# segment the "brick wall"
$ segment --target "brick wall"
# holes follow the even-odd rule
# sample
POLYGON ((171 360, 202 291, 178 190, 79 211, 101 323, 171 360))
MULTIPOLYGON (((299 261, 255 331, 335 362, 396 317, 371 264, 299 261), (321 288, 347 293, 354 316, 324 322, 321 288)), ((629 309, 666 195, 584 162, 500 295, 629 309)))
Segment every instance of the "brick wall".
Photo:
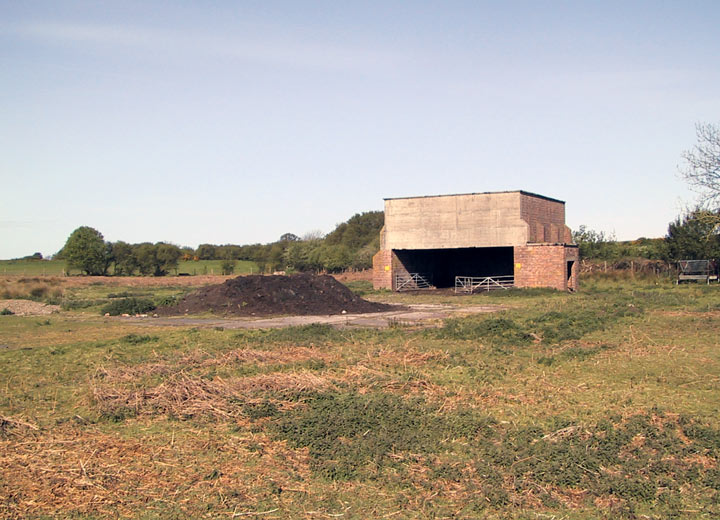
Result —
POLYGON ((373 256, 373 289, 385 289, 392 290, 392 250, 381 250, 373 256))
POLYGON ((521 217, 528 225, 529 236, 528 237, 528 242, 535 243, 563 243, 567 242, 566 237, 565 214, 565 203, 558 201, 550 200, 540 197, 522 193, 521 202, 521 217))
POLYGON ((577 247, 561 245, 552 245, 536 244, 538 245, 519 246, 514 248, 515 276, 515 286, 520 287, 548 287, 564 291, 568 289, 576 290, 578 281, 577 247), (568 262, 573 262, 570 269, 571 273, 568 278, 568 262))

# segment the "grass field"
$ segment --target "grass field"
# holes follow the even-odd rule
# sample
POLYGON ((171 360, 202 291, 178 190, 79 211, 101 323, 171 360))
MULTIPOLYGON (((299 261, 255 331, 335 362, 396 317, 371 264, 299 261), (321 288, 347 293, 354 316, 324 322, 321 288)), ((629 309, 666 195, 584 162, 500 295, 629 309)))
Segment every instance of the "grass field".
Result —
MULTIPOLYGON (((11 518, 313 518, 373 519, 508 518, 518 519, 671 518, 717 518, 720 514, 720 286, 675 286, 663 279, 644 281, 587 279, 577 295, 543 290, 505 292, 464 297, 375 293, 362 283, 353 283, 367 298, 392 302, 496 303, 500 312, 447 320, 441 328, 410 330, 398 325, 386 330, 337 330, 323 325, 252 331, 142 327, 100 317, 100 306, 120 292, 133 293, 141 289, 99 285, 65 288, 61 300, 90 303, 50 317, 0 316, 0 463, 0 516, 11 518)), ((139 296, 157 300, 182 294, 187 287, 143 287, 139 296)))
MULTIPOLYGON (((45 276, 63 276, 67 273, 71 275, 80 274, 79 271, 71 270, 67 271, 65 261, 59 260, 0 260, 0 275, 45 276)), ((187 273, 191 275, 218 275, 222 274, 221 260, 201 260, 197 261, 179 261, 177 273, 187 273)), ((237 261, 235 268, 235 274, 257 274, 258 269, 255 263, 250 261, 237 261)))

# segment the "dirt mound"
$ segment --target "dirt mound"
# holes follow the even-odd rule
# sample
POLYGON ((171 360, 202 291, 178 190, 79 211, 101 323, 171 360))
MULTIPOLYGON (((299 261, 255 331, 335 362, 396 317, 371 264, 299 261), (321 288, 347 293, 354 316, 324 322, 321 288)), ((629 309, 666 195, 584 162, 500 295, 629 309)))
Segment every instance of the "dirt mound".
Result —
POLYGON ((300 315, 322 315, 348 313, 366 313, 387 311, 395 307, 388 305, 366 301, 357 296, 331 276, 325 275, 296 274, 289 276, 262 276, 258 275, 242 276, 230 279, 221 284, 201 288, 180 299, 176 305, 157 308, 158 315, 195 314, 209 312, 217 314, 243 316, 262 316, 287 314, 300 315))
POLYGON ((60 311, 60 305, 51 305, 29 300, 15 299, 11 299, 9 300, 0 300, 0 311, 6 309, 18 316, 37 315, 49 315, 60 311))

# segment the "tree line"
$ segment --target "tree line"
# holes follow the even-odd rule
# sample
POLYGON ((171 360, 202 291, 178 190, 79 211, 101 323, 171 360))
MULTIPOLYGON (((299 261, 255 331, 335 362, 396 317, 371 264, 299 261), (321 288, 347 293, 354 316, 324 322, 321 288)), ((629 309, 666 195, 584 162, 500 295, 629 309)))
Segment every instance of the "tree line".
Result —
MULTIPOLYGON (((339 272, 350 268, 363 269, 372 267, 372 257, 379 248, 379 234, 384 222, 384 212, 374 211, 357 214, 325 236, 315 233, 302 238, 287 232, 278 240, 269 244, 227 245, 202 244, 195 249, 162 242, 156 243, 129 244, 121 241, 112 243, 104 241, 101 232, 86 226, 80 227, 71 234, 65 246, 55 257, 65 259, 69 268, 80 269, 84 274, 105 275, 109 274, 128 275, 138 274, 160 276, 176 270, 180 259, 221 260, 223 273, 231 273, 236 260, 254 261, 261 273, 282 270, 339 272)), ((699 205, 671 222, 664 238, 642 238, 632 241, 617 241, 613 235, 581 226, 572 235, 578 245, 581 258, 614 261, 624 258, 642 258, 672 262, 684 259, 720 259, 720 126, 700 122, 696 127, 697 145, 682 153, 683 164, 680 171, 686 181, 701 194, 699 205)))
POLYGON ((641 238, 630 241, 617 241, 614 235, 589 229, 585 226, 580 226, 578 230, 573 232, 573 240, 578 245, 581 258, 594 260, 617 261, 621 259, 640 258, 670 262, 681 260, 704 259, 720 259, 720 236, 717 232, 717 223, 720 219, 720 213, 700 208, 696 208, 678 217, 668 225, 668 230, 665 238, 641 238))
POLYGON ((579 245, 581 257, 602 260, 616 260, 622 258, 643 258, 672 262, 680 260, 711 259, 720 260, 720 126, 710 123, 697 123, 696 128, 696 143, 694 147, 681 153, 683 161, 680 167, 680 174, 700 196, 698 205, 677 218, 669 224, 666 236, 661 239, 650 239, 642 238, 635 241, 625 242, 617 242, 612 235, 594 231, 582 226, 573 235, 574 241, 579 245))
POLYGON ((105 241, 101 232, 89 226, 82 226, 72 232, 63 248, 53 258, 65 260, 68 270, 75 269, 87 275, 117 275, 130 276, 138 274, 148 276, 163 276, 173 272, 177 273, 180 260, 220 260, 223 274, 232 274, 237 260, 254 261, 260 273, 287 270, 314 272, 339 272, 349 269, 364 269, 372 267, 372 257, 379 248, 379 234, 384 222, 384 212, 372 211, 355 215, 346 222, 340 224, 329 234, 312 233, 302 238, 292 233, 285 233, 275 242, 263 244, 233 245, 200 244, 196 249, 163 242, 131 244, 123 241, 111 242, 105 241))

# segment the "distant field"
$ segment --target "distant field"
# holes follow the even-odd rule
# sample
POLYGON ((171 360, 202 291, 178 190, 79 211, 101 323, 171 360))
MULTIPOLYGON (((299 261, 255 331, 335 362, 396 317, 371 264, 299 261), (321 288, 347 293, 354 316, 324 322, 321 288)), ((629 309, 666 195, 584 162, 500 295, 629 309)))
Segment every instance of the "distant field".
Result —
MULTIPOLYGON (((61 260, 0 260, 0 274, 5 275, 43 276, 64 276, 66 272, 65 262, 61 260)), ((220 260, 201 260, 199 261, 180 261, 178 267, 177 273, 188 273, 192 275, 218 275, 222 273, 220 260)), ((255 263, 250 261, 237 261, 234 274, 256 274, 258 269, 255 263)), ((78 270, 72 270, 68 274, 79 274, 78 270)))
POLYGON ((0 260, 0 274, 7 275, 20 275, 37 276, 41 275, 60 276, 64 275, 65 261, 40 260, 0 260))

